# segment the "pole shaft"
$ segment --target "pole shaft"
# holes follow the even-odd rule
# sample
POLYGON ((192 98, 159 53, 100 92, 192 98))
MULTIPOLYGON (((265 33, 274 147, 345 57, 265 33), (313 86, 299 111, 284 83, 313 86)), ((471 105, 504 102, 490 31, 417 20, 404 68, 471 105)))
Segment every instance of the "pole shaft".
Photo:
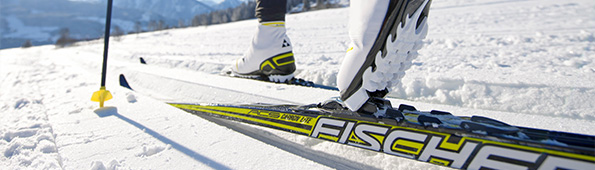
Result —
POLYGON ((114 0, 108 0, 107 12, 106 16, 104 44, 103 59, 102 74, 101 85, 102 87, 105 86, 106 77, 107 67, 108 52, 109 42, 110 33, 111 23, 112 5, 112 1, 114 0))

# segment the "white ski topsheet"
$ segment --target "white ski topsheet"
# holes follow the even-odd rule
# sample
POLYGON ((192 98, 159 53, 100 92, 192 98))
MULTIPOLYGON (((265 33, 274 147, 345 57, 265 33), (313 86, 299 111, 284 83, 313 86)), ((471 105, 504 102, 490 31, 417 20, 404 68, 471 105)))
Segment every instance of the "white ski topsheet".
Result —
MULTIPOLYGON (((169 101, 220 103, 252 103, 256 102, 306 104, 318 102, 337 96, 338 92, 218 76, 217 74, 243 53, 257 24, 255 20, 213 26, 179 29, 125 36, 119 41, 111 40, 107 87, 115 97, 102 109, 89 100, 92 93, 99 89, 103 45, 102 41, 80 43, 72 47, 57 49, 53 46, 0 50, 0 166, 9 169, 29 168, 34 169, 226 169, 326 169, 325 163, 297 156, 282 148, 277 148, 171 107, 153 98, 169 101), (119 73, 127 74, 133 88, 156 86, 164 89, 143 94, 126 90, 117 85, 119 73), (139 65, 138 57, 143 57, 151 66, 139 65), (181 79, 185 82, 172 83, 171 79, 181 79)), ((587 0, 556 1, 552 0, 497 0, 480 1, 447 0, 434 2, 430 14, 430 30, 426 43, 413 67, 407 72, 402 85, 393 89, 391 102, 395 105, 402 103, 413 105, 422 110, 443 110, 459 115, 478 115, 490 117, 514 125, 590 134, 594 136, 595 118, 595 44, 595 2, 587 0)), ((333 9, 292 15, 287 16, 288 35, 292 38, 298 66, 298 77, 333 86, 344 51, 348 48, 347 9, 333 9)), ((278 136, 306 148, 335 155, 357 163, 382 169, 444 169, 438 166, 287 133, 261 128, 266 134, 278 136)))

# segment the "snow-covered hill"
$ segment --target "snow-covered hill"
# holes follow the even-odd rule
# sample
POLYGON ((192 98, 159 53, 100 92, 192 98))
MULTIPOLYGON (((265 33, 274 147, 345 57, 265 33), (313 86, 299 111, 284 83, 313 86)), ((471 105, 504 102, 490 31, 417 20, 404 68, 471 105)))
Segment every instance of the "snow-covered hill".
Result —
MULTIPOLYGON (((171 107, 158 100, 172 100, 188 102, 215 102, 238 103, 255 102, 307 104, 338 96, 337 92, 222 77, 217 75, 245 51, 257 24, 256 19, 240 22, 204 27, 171 30, 126 36, 120 41, 111 41, 107 86, 114 96, 103 109, 89 100, 92 93, 99 89, 103 43, 99 41, 80 43, 73 47, 59 48, 52 46, 0 50, 0 160, 0 167, 11 169, 328 169, 334 168, 385 169, 447 169, 442 167, 278 131, 236 123, 230 124, 253 131, 251 137, 171 107), (127 74, 134 88, 162 86, 162 90, 138 93, 119 87, 117 83, 119 73, 127 74), (138 65, 139 57, 143 57, 149 65, 138 65), (186 80, 182 82, 170 81, 174 78, 186 80)), ((516 125, 595 135, 595 48, 595 1, 587 0, 556 1, 552 0, 443 0, 434 2, 430 15, 430 29, 426 44, 400 86, 394 88, 391 94, 392 104, 407 103, 423 110, 435 109, 449 111, 458 115, 479 115, 493 118, 516 125)), ((333 86, 338 69, 348 44, 347 24, 348 14, 347 9, 334 9, 291 15, 287 17, 288 34, 292 40, 298 66, 298 77, 333 86)))

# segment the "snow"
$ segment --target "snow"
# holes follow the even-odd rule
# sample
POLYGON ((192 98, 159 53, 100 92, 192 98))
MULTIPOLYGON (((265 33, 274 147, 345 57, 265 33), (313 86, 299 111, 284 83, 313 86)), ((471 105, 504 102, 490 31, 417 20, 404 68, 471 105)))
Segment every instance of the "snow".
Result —
MULTIPOLYGON (((166 105, 161 101, 176 101, 206 103, 277 103, 310 104, 337 96, 338 92, 223 77, 218 74, 244 52, 256 27, 256 20, 251 20, 212 26, 170 30, 124 36, 120 41, 111 41, 107 86, 115 98, 106 102, 106 107, 98 109, 98 104, 90 101, 91 94, 99 88, 103 45, 102 41, 87 42, 64 48, 45 46, 0 50, 0 167, 11 169, 344 169, 340 165, 362 169, 443 169, 447 168, 270 129, 238 123, 228 123, 240 129, 250 130, 254 135, 224 126, 166 105), (117 85, 119 73, 125 73, 133 88, 145 93, 132 92, 117 85), (138 65, 139 57, 143 57, 149 65, 138 65)), ((429 23, 430 27, 425 46, 403 80, 402 85, 395 87, 390 95, 393 104, 403 103, 415 106, 421 110, 445 110, 457 115, 478 115, 492 118, 515 125, 595 135, 595 62, 595 1, 585 0, 556 1, 552 0, 443 0, 433 2, 429 23)), ((298 77, 333 86, 338 69, 348 45, 347 21, 348 13, 346 8, 293 14, 287 17, 288 34, 292 40, 298 66, 298 77)))

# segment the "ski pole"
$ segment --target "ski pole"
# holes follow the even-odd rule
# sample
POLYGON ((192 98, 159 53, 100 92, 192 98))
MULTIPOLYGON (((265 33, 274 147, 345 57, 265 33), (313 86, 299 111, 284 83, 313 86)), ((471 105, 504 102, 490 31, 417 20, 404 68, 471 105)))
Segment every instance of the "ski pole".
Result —
POLYGON ((107 90, 106 90, 105 86, 107 67, 108 50, 109 44, 110 30, 111 24, 112 2, 112 0, 108 0, 106 19, 105 28, 104 43, 103 60, 101 80, 101 85, 100 90, 93 93, 91 100, 95 102, 99 102, 100 104, 100 108, 104 106, 104 102, 108 100, 112 99, 112 97, 111 93, 107 90))

